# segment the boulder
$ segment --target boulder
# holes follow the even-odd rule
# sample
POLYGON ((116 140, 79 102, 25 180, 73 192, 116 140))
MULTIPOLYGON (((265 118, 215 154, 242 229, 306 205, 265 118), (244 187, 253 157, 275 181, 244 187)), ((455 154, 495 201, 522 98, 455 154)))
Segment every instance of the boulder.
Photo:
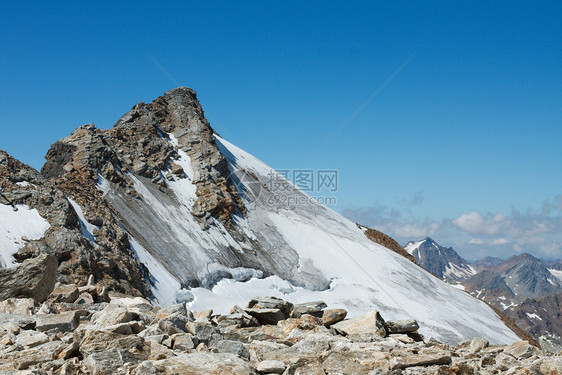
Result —
POLYGON ((275 297, 267 297, 259 298, 254 298, 248 302, 247 308, 260 309, 277 309, 281 311, 285 318, 289 318, 293 309, 293 304, 289 302, 279 298, 275 297))
POLYGON ((220 353, 228 353, 237 355, 249 361, 250 355, 244 344, 238 341, 228 340, 219 340, 210 347, 220 353))
POLYGON ((49 342, 49 337, 45 334, 41 332, 37 332, 32 330, 27 330, 22 332, 16 336, 15 344, 22 347, 27 348, 32 348, 43 344, 49 342))
POLYGON ((291 315, 293 317, 298 318, 302 315, 307 314, 312 315, 318 317, 322 317, 323 313, 323 309, 327 307, 326 303, 323 301, 316 301, 312 302, 304 303, 294 305, 291 315))
POLYGON ((218 328, 212 324, 207 322, 197 321, 192 322, 188 322, 186 325, 186 330, 191 334, 196 337, 198 341, 208 345, 212 342, 220 340, 222 336, 218 328))
POLYGON ((55 285, 58 263, 55 256, 43 254, 35 258, 28 259, 16 267, 6 268, 0 268, 0 284, 2 287, 0 290, 0 300, 4 300, 10 298, 31 298, 38 302, 42 302, 49 296, 55 285))
POLYGON ((332 327, 348 335, 375 335, 381 337, 386 337, 385 321, 377 310, 372 310, 364 315, 339 322, 331 326, 332 327))
POLYGON ((347 315, 347 311, 344 309, 329 309, 331 310, 326 310, 324 311, 322 316, 322 320, 325 326, 328 327, 332 326, 332 325, 341 321, 344 320, 347 315))
POLYGON ((102 311, 97 312, 93 314, 91 319, 92 323, 104 327, 111 326, 122 323, 127 323, 133 319, 133 314, 124 307, 114 304, 109 303, 102 311))
POLYGON ((220 353, 194 352, 196 353, 182 354, 171 358, 155 361, 145 361, 140 364, 132 371, 132 375, 176 374, 210 374, 233 375, 258 375, 253 365, 236 355, 227 353, 220 353))
POLYGON ((545 354, 554 355, 562 355, 562 339, 558 336, 539 336, 539 342, 542 349, 545 354))
POLYGON ((262 373, 273 374, 282 374, 285 370, 286 367, 284 363, 280 361, 274 360, 266 360, 258 363, 257 367, 257 371, 262 373))
POLYGON ((245 308, 244 312, 252 316, 261 324, 270 324, 275 325, 281 320, 283 320, 287 317, 280 309, 276 308, 245 308))
POLYGON ((49 296, 48 300, 53 303, 74 303, 79 296, 80 295, 79 290, 77 286, 73 284, 57 284, 54 289, 49 296))
POLYGON ((72 311, 70 312, 66 312, 59 314, 41 314, 36 316, 36 330, 41 331, 46 331, 55 330, 59 332, 69 332, 74 330, 78 325, 80 321, 80 311, 72 311))
POLYGON ((401 370, 405 369, 409 367, 420 366, 443 365, 449 365, 452 363, 452 359, 450 353, 444 352, 445 353, 427 354, 421 354, 397 357, 391 359, 391 370, 395 370, 397 369, 401 370))
POLYGON ((508 354, 519 360, 528 358, 538 353, 538 349, 530 344, 526 341, 518 341, 513 343, 504 349, 504 353, 508 354))
POLYGON ((489 346, 489 341, 483 338, 474 338, 471 342, 469 348, 469 349, 471 353, 476 353, 489 346))
POLYGON ((416 320, 391 320, 385 322, 385 328, 388 333, 399 334, 415 332, 420 328, 416 320))
POLYGON ((15 314, 30 315, 34 314, 36 307, 39 306, 35 300, 31 298, 10 298, 0 302, 0 313, 5 314, 15 314))
POLYGON ((182 333, 184 334, 176 334, 172 336, 173 346, 173 350, 185 351, 193 349, 196 347, 197 340, 190 334, 186 333, 182 333))

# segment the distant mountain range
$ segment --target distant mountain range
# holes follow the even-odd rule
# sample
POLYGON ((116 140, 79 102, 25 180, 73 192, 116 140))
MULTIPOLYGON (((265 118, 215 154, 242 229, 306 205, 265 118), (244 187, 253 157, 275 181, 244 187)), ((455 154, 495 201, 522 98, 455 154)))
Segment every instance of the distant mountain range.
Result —
POLYGON ((404 248, 407 252, 413 256, 417 263, 425 269, 446 281, 463 280, 476 274, 477 270, 472 266, 464 258, 460 257, 453 248, 446 248, 436 243, 433 239, 427 237, 420 241, 410 241, 404 248))
POLYGON ((528 332, 534 337, 551 334, 562 335, 562 315, 561 311, 562 293, 562 261, 543 261, 527 253, 513 256, 505 260, 489 256, 471 263, 463 258, 451 247, 443 247, 431 238, 427 237, 422 240, 408 242, 404 248, 416 261, 423 268, 444 280, 493 305, 515 321, 518 326, 528 332))

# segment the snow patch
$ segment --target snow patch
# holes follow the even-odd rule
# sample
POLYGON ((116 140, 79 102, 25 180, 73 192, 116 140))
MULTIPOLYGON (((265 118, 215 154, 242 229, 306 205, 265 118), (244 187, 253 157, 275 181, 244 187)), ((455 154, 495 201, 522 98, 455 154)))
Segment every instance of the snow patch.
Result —
POLYGON ((97 246, 96 239, 95 241, 94 231, 100 228, 92 224, 87 221, 84 215, 81 207, 72 199, 68 198, 69 201, 73 207, 77 214, 79 219, 81 229, 83 236, 87 238, 94 246, 97 246))
POLYGON ((552 269, 548 269, 549 272, 561 283, 562 283, 562 270, 552 269))
POLYGON ((130 248, 134 251, 138 258, 148 269, 150 274, 150 278, 153 284, 151 289, 157 304, 161 306, 170 305, 177 302, 177 293, 182 289, 179 281, 167 271, 157 259, 153 256, 131 236, 129 238, 130 248))
POLYGON ((457 289, 462 290, 463 290, 464 292, 465 288, 462 284, 452 284, 453 287, 457 289))
POLYGON ((0 204, 0 267, 11 267, 17 264, 12 256, 21 248, 25 245, 25 241, 21 238, 25 237, 29 240, 37 240, 43 238, 44 234, 50 227, 49 222, 40 215, 37 209, 31 209, 26 205, 17 205, 15 211, 12 206, 8 205, 0 204))
POLYGON ((531 319, 537 319, 542 321, 542 318, 536 314, 534 313, 526 313, 527 316, 531 319))

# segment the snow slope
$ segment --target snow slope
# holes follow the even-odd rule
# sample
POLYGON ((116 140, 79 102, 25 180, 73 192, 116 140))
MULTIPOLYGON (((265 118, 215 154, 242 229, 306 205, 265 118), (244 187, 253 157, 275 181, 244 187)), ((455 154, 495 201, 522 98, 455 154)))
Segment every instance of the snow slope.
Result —
MULTIPOLYGON (((123 226, 131 235, 131 246, 151 273, 155 285, 153 290, 158 303, 165 305, 184 300, 195 311, 212 308, 221 313, 228 312, 234 304, 244 305, 251 297, 273 295, 295 302, 323 299, 331 307, 347 308, 351 317, 377 308, 386 319, 416 318, 421 324, 421 333, 451 343, 474 337, 485 337, 493 343, 507 343, 517 340, 516 335, 508 329, 486 304, 443 282, 401 256, 369 240, 355 224, 326 207, 316 203, 296 187, 283 192, 283 200, 268 184, 272 178, 283 181, 282 177, 259 160, 217 136, 217 145, 227 160, 234 181, 248 213, 233 215, 233 229, 227 230, 218 220, 204 231, 192 213, 191 206, 195 198, 189 156, 179 152, 179 163, 187 174, 182 178, 174 177, 168 184, 169 189, 161 189, 142 177, 128 175, 141 199, 133 199, 105 180, 99 180, 99 187, 123 221, 123 226)), ((177 148, 171 133, 168 140, 177 148)))
POLYGON ((560 283, 562 283, 562 271, 555 269, 549 268, 548 270, 555 278, 559 280, 560 283))
POLYGON ((50 224, 45 219, 41 217, 37 209, 30 209, 25 205, 16 205, 17 211, 15 211, 13 207, 9 205, 0 204, 0 267, 10 267, 16 264, 12 255, 25 245, 25 241, 21 237, 25 237, 29 240, 37 240, 42 238, 47 230, 50 228, 50 224))

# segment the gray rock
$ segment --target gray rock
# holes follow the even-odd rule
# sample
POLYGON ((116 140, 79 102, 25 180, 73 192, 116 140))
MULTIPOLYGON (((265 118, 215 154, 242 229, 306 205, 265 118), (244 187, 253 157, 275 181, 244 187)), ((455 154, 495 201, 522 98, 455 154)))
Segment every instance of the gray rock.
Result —
POLYGON ((489 341, 483 338, 475 338, 471 341, 469 349, 471 353, 476 353, 489 346, 489 341))
POLYGON ((419 325, 416 320, 389 320, 391 321, 386 321, 385 326, 388 333, 396 333, 396 334, 416 332, 419 328, 419 325))
POLYGON ((42 314, 36 316, 36 330, 40 331, 44 331, 55 330, 59 332, 69 332, 74 330, 78 326, 80 319, 80 315, 78 311, 72 311, 59 314, 42 314))
POLYGON ((244 312, 254 317, 261 324, 268 324, 275 325, 280 321, 286 319, 287 316, 278 308, 245 308, 244 312))
POLYGON ((295 304, 292 311, 291 315, 297 318, 302 315, 307 314, 319 317, 322 317, 323 313, 323 309, 327 307, 326 303, 323 301, 314 301, 314 302, 295 304))
POLYGON ((32 315, 37 307, 39 306, 36 301, 31 298, 10 298, 0 302, 0 314, 13 314, 32 315))
POLYGON ((190 334, 184 333, 186 334, 177 334, 172 336, 173 344, 173 348, 174 350, 185 351, 193 349, 197 346, 197 340, 190 334))
POLYGON ((207 322, 196 321, 192 322, 188 322, 186 325, 186 330, 191 334, 197 338, 199 342, 209 345, 214 342, 219 341, 222 337, 221 333, 217 327, 207 322))
POLYGON ((250 356, 249 352, 246 348, 242 343, 238 341, 228 340, 220 340, 211 346, 212 349, 216 349, 220 353, 228 353, 237 355, 245 359, 249 360, 250 356))
POLYGON ((558 336, 540 336, 539 339, 539 343, 544 353, 551 355, 561 355, 562 351, 562 339, 558 336))
POLYGON ((386 335, 385 322, 378 311, 372 310, 364 315, 339 322, 331 326, 332 327, 349 335, 367 335, 385 337, 386 335))
POLYGON ((538 353, 538 349, 530 344, 526 341, 518 341, 511 344, 511 345, 504 349, 504 353, 508 354, 512 356, 517 359, 525 359, 530 357, 538 353))
POLYGON ((257 296, 248 302, 247 308, 260 309, 277 309, 281 311, 285 318, 289 318, 293 309, 293 304, 289 302, 279 298, 275 297, 265 297, 261 298, 257 296))
POLYGON ((184 354, 169 358, 156 361, 152 360, 143 362, 132 371, 132 375, 178 374, 209 374, 232 375, 257 375, 255 368, 248 362, 236 355, 227 353, 216 353, 196 352, 194 353, 184 354))
POLYGON ((275 360, 266 360, 258 363, 257 367, 257 371, 260 372, 270 374, 282 374, 285 370, 286 366, 283 362, 275 360))
POLYGON ((41 332, 38 332, 29 330, 22 332, 17 336, 15 341, 16 345, 26 348, 32 348, 43 344, 49 341, 49 337, 45 334, 41 332))
POLYGON ((39 302, 43 302, 49 295, 55 286, 58 261, 53 255, 43 255, 34 258, 28 259, 16 267, 6 268, 0 268, 0 284, 2 287, 0 290, 0 300, 4 300, 10 298, 31 298, 39 302))
POLYGON ((408 356, 398 357, 392 358, 391 363, 391 370, 401 369, 399 370, 405 369, 409 367, 421 366, 442 365, 449 365, 452 363, 452 359, 450 353, 441 353, 439 354, 429 354, 425 355, 421 354, 415 355, 413 354, 408 356))

